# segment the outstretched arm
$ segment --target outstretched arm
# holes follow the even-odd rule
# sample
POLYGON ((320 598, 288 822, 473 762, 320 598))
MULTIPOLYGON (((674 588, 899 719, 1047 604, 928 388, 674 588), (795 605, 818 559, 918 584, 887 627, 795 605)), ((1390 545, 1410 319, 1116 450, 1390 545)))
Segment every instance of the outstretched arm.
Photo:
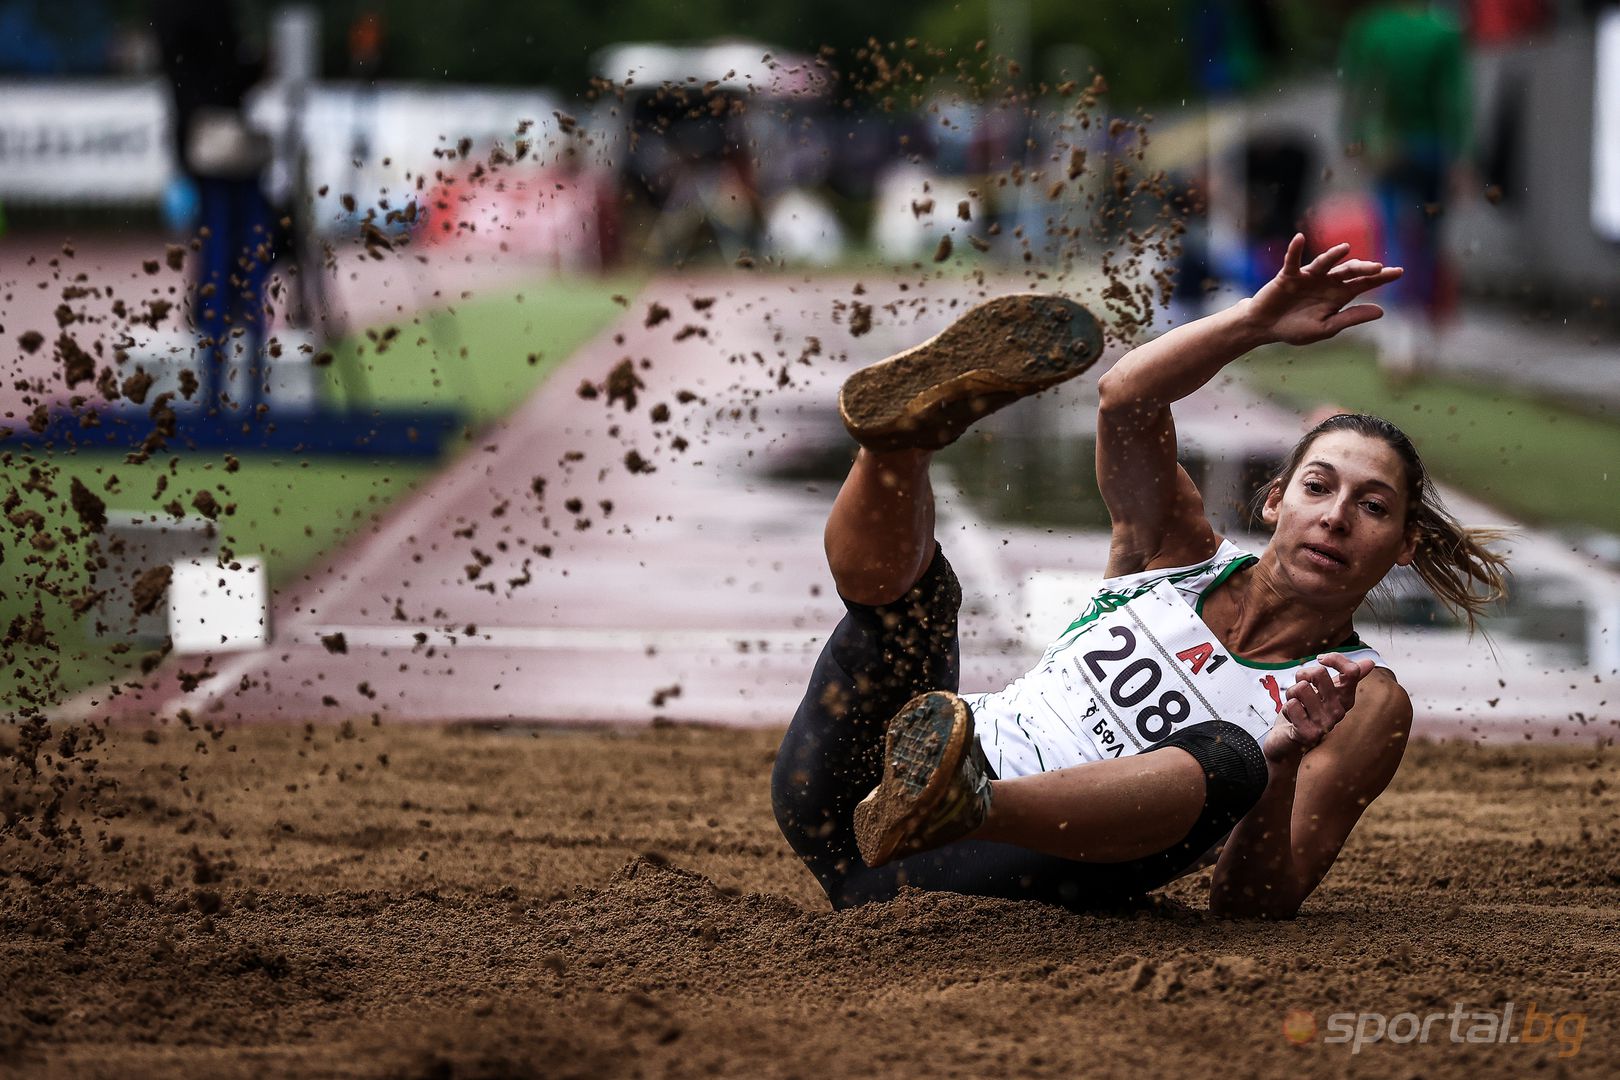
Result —
POLYGON ((1304 235, 1293 237, 1278 275, 1256 294, 1225 311, 1173 330, 1125 355, 1099 382, 1097 477, 1114 526, 1108 575, 1195 562, 1212 554, 1217 543, 1196 487, 1177 463, 1175 431, 1169 406, 1204 386, 1227 365, 1259 345, 1280 342, 1298 345, 1330 338, 1342 330, 1380 317, 1383 310, 1372 304, 1348 306, 1357 296, 1399 277, 1402 270, 1366 260, 1347 259, 1349 244, 1336 245, 1303 265, 1304 235))

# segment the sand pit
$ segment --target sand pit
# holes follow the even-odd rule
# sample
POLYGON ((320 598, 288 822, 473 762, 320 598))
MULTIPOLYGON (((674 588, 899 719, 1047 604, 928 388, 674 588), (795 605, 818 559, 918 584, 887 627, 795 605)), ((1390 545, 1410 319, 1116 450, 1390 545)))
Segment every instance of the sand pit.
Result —
POLYGON ((852 912, 832 913, 775 832, 767 774, 779 733, 657 728, 643 734, 362 728, 243 728, 224 733, 116 731, 104 755, 116 816, 88 829, 84 858, 49 882, 13 858, 0 882, 0 1062, 15 1076, 268 1075, 397 1077, 1019 1075, 1298 1075, 1614 1075, 1620 1003, 1613 960, 1620 923, 1620 755, 1612 750, 1415 746, 1391 790, 1371 809, 1324 887, 1291 924, 1223 923, 1205 914, 1205 878, 1188 879, 1142 911, 1079 916, 1037 906, 922 893, 852 912), (1562 1022, 1543 1043, 1453 1044, 1447 1019, 1423 1043, 1323 1044, 1330 1014, 1501 1010, 1511 1001, 1516 1032, 1529 1006, 1562 1022))

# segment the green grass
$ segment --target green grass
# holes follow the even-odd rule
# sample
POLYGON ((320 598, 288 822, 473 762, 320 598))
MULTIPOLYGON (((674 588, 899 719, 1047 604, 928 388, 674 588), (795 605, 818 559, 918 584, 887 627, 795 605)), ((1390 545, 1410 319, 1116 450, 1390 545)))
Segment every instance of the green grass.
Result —
POLYGON ((508 414, 556 366, 624 311, 612 296, 635 297, 644 279, 629 275, 605 278, 556 278, 479 297, 368 330, 333 350, 336 362, 322 370, 321 391, 325 400, 340 404, 362 389, 368 402, 381 406, 459 405, 476 425, 508 414), (391 329, 396 336, 384 341, 391 329))
POLYGON ((1423 377, 1398 387, 1381 376, 1370 348, 1332 343, 1299 350, 1265 350, 1239 367, 1253 389, 1298 408, 1326 404, 1379 415, 1398 425, 1413 439, 1430 472, 1439 479, 1529 522, 1546 525, 1582 525, 1620 533, 1620 423, 1502 386, 1450 377, 1423 377))
MULTIPOLYGON (((75 477, 111 510, 158 511, 176 499, 188 516, 196 493, 207 490, 221 507, 235 506, 217 519, 220 544, 236 555, 263 558, 272 588, 292 583, 400 497, 437 471, 442 462, 241 454, 237 471, 227 471, 225 454, 160 455, 140 465, 127 464, 123 452, 13 452, 3 468, 21 500, 7 510, 13 522, 0 521, 0 630, 37 617, 48 639, 32 646, 14 642, 0 649, 0 706, 11 714, 24 704, 49 705, 78 690, 130 671, 145 647, 115 653, 112 645, 92 639, 87 630, 95 611, 76 617, 69 602, 89 587, 90 542, 68 500, 75 477), (22 489, 35 469, 44 483, 22 489)), ((456 404, 476 428, 499 418, 521 403, 554 367, 623 312, 613 294, 635 295, 638 279, 555 279, 402 320, 389 347, 377 349, 383 326, 333 351, 364 366, 372 403, 384 405, 456 404)), ((341 401, 340 363, 324 370, 326 393, 341 401)))

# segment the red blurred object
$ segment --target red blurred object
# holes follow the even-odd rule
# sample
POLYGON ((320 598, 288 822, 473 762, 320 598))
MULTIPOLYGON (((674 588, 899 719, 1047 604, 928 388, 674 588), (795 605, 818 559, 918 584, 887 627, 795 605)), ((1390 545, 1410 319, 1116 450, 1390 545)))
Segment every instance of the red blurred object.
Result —
POLYGON ((1308 252, 1320 252, 1338 243, 1350 243, 1352 256, 1382 260, 1384 252, 1381 218, 1376 202, 1365 193, 1347 192, 1325 196, 1308 212, 1306 223, 1308 252))
POLYGON ((1550 28, 1553 21, 1553 5, 1547 0, 1472 0, 1466 7, 1470 33, 1475 43, 1481 45, 1503 45, 1523 41, 1539 31, 1550 28))
POLYGON ((380 15, 374 11, 364 11, 357 16, 349 27, 347 41, 351 71, 356 74, 374 74, 381 58, 383 39, 383 23, 380 15))
POLYGON ((618 203, 610 177, 599 170, 581 170, 550 166, 518 166, 496 175, 465 173, 444 176, 425 198, 426 221, 419 228, 426 243, 490 248, 549 261, 559 269, 598 270, 612 262, 619 242, 618 203))

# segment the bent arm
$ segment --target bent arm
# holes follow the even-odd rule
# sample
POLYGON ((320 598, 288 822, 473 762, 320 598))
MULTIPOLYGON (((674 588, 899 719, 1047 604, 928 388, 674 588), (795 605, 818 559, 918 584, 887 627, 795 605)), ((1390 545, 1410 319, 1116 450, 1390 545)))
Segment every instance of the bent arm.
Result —
POLYGON ((1330 338, 1345 328, 1378 318, 1383 312, 1372 304, 1348 306, 1357 296, 1397 278, 1402 271, 1378 263, 1346 258, 1350 246, 1342 244, 1326 250, 1308 265, 1303 263, 1304 237, 1296 234, 1287 249, 1281 271, 1254 296, 1221 313, 1173 330, 1125 355, 1099 382, 1097 478, 1114 526, 1108 572, 1110 576, 1198 561, 1213 553, 1217 541, 1196 488, 1176 460, 1176 435, 1169 406, 1204 386, 1227 365, 1254 348, 1272 342, 1303 344, 1330 338))
POLYGON ((1388 674, 1367 679, 1352 710, 1321 745, 1296 760, 1271 763, 1271 779, 1261 800, 1232 832, 1217 864, 1211 891, 1211 910, 1224 917, 1292 918, 1328 872, 1366 807, 1386 788, 1399 766, 1409 733, 1412 713, 1409 696, 1388 674))
POLYGON ((1176 437, 1170 404, 1194 393, 1237 358, 1270 339, 1251 316, 1251 301, 1245 300, 1227 310, 1173 330, 1127 354, 1100 379, 1096 475, 1112 521, 1112 541, 1107 574, 1112 577, 1162 565, 1184 565, 1210 556, 1218 542, 1195 485, 1177 462, 1176 437))

